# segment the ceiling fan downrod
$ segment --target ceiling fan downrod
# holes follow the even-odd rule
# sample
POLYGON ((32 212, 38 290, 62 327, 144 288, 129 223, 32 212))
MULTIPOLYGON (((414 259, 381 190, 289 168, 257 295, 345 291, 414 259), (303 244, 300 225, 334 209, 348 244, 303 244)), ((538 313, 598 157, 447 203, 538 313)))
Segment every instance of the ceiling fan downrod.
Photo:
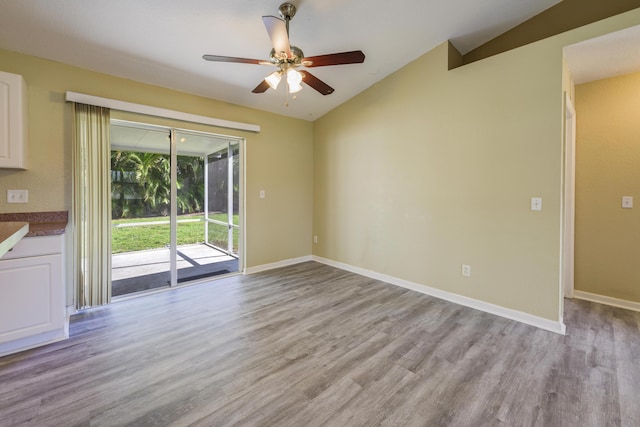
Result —
POLYGON ((287 35, 289 35, 289 23, 291 19, 295 16, 297 10, 295 6, 293 4, 289 3, 284 3, 280 5, 279 9, 279 13, 281 17, 285 20, 286 26, 287 35))

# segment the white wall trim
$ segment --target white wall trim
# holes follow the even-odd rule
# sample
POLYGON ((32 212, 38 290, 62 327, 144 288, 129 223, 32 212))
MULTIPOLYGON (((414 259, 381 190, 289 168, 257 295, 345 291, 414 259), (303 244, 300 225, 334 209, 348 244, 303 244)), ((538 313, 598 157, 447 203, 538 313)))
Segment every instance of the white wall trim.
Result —
POLYGON ((261 129, 259 125, 231 121, 204 116, 167 109, 105 98, 68 91, 67 90, 65 99, 68 101, 103 107, 123 111, 174 119, 188 122, 204 124, 225 128, 255 132, 260 132, 261 129))
POLYGON ((574 290, 574 298, 588 301, 602 304, 634 311, 640 312, 640 303, 631 301, 624 300, 592 293, 582 291, 574 290))
POLYGON ((304 256, 302 257, 294 258, 280 261, 272 263, 266 264, 245 268, 244 273, 245 275, 252 274, 265 271, 297 264, 304 262, 312 261, 312 256, 304 256))
POLYGON ((526 313, 514 310, 466 297, 424 285, 419 284, 401 279, 395 277, 324 258, 316 256, 311 256, 312 260, 337 268, 389 283, 398 286, 441 299, 499 316, 563 335, 566 334, 566 325, 560 321, 556 322, 526 313))

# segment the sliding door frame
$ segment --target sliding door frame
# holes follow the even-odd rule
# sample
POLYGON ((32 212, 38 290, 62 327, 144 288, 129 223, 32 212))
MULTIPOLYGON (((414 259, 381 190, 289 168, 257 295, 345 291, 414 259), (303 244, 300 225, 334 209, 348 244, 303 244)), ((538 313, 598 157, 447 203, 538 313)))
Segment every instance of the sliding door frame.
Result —
POLYGON ((171 127, 170 132, 170 184, 170 252, 170 287, 174 287, 178 285, 177 262, 177 146, 176 129, 171 127))
MULTIPOLYGON (((231 141, 238 144, 239 152, 239 160, 238 164, 239 170, 239 196, 238 205, 239 217, 238 256, 238 274, 244 273, 245 257, 245 227, 246 223, 245 214, 246 199, 245 182, 245 168, 246 164, 245 153, 246 139, 241 137, 167 126, 137 122, 112 118, 110 124, 157 131, 165 131, 169 135, 170 145, 170 196, 171 200, 170 205, 170 288, 178 287, 177 250, 177 161, 178 156, 177 141, 176 133, 213 137, 223 140, 227 140, 227 150, 230 151, 231 141)), ((233 216, 233 196, 228 194, 228 215, 233 216)), ((208 203, 208 188, 205 192, 205 203, 208 203)), ((208 179, 207 170, 205 166, 205 186, 208 179)), ((204 153, 204 161, 206 166, 208 155, 204 153)), ((229 170, 230 177, 233 171, 229 170)), ((231 156, 228 162, 232 162, 231 156)), ((111 197, 110 193, 105 197, 111 197)), ((228 234, 233 236, 230 230, 228 234)), ((208 211, 208 204, 205 209, 208 211)))

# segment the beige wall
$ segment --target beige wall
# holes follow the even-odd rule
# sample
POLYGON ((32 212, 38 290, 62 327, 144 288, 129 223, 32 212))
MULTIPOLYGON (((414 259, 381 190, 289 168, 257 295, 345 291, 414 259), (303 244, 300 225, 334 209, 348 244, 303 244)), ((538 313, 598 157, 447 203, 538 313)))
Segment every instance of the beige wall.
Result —
POLYGON ((569 79, 563 76, 562 46, 639 23, 640 14, 635 11, 448 71, 447 44, 443 44, 315 122, 314 151, 314 233, 319 237, 313 254, 552 320, 561 320, 562 302, 560 284, 563 127, 562 92, 569 79), (544 198, 543 212, 530 212, 530 199, 533 195, 544 198), (471 264, 471 278, 461 277, 461 264, 471 264))
POLYGON ((640 303, 640 271, 638 267, 638 255, 640 251, 640 73, 637 73, 588 83, 576 86, 577 147, 576 152, 576 219, 575 256, 575 288, 578 290, 640 303), (634 209, 622 209, 621 196, 634 196, 634 209))
MULTIPOLYGON (((255 133, 181 123, 179 126, 246 138, 247 241, 246 256, 247 266, 254 266, 309 255, 311 249, 312 205, 313 123, 284 117, 167 89, 143 84, 16 53, 0 50, 0 70, 23 75, 28 85, 29 98, 29 169, 25 171, 11 170, 0 170, 0 212, 27 212, 69 210, 71 206, 71 166, 70 105, 64 101, 64 94, 67 90, 223 119, 261 125, 261 133, 255 133), (6 189, 29 189, 29 204, 6 204, 6 189), (263 200, 258 197, 260 188, 266 190, 267 197, 263 200), (291 130, 285 134, 282 129, 291 130)), ((140 120, 158 123, 154 118, 140 116, 140 120)))
POLYGON ((320 237, 312 252, 317 255, 552 320, 561 320, 562 305, 560 282, 562 151, 562 91, 568 80, 563 74, 562 46, 640 23, 640 12, 636 10, 447 72, 447 42, 321 118, 313 124, 96 73, 0 50, 0 69, 24 75, 29 86, 31 167, 28 171, 0 171, 0 196, 8 188, 28 188, 31 200, 28 205, 8 205, 0 198, 0 212, 68 209, 71 202, 70 110, 62 98, 67 90, 261 125, 261 134, 216 129, 223 133, 247 138, 247 262, 249 267, 310 254, 312 233, 320 237), (535 213, 529 210, 530 196, 544 197, 544 211, 535 213), (464 279, 459 271, 462 263, 471 264, 472 276, 464 279), (267 199, 259 200, 258 190, 266 189, 267 199))

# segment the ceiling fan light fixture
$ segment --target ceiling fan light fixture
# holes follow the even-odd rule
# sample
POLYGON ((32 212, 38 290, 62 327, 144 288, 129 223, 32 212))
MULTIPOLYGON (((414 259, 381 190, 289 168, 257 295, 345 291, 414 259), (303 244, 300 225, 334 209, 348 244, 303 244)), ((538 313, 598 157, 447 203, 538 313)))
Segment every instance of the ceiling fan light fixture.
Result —
POLYGON ((276 90, 278 86, 281 79, 282 72, 280 71, 275 71, 269 75, 264 79, 269 85, 272 89, 276 90))
POLYGON ((302 83, 302 77, 301 73, 291 67, 287 72, 287 81, 289 88, 289 93, 296 93, 302 90, 301 81, 302 83))

